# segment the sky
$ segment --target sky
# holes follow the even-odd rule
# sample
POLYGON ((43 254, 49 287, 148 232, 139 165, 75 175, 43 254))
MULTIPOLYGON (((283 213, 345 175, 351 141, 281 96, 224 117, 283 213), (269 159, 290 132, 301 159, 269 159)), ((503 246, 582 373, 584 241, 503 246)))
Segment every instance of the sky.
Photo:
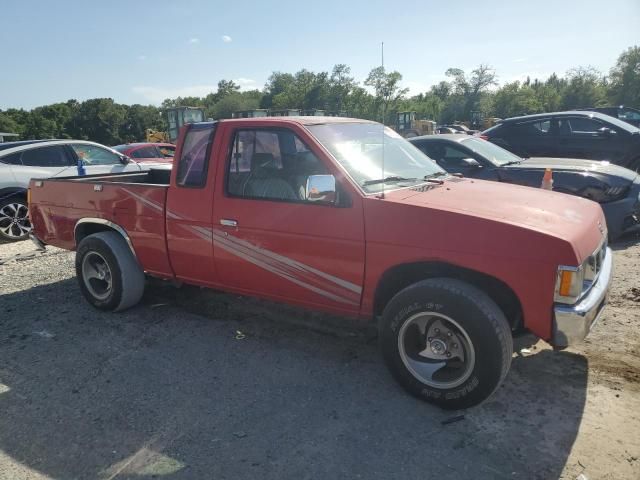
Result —
POLYGON ((445 77, 446 68, 454 67, 469 71, 483 62, 495 68, 500 84, 529 77, 545 78, 554 72, 564 74, 573 67, 589 65, 607 73, 626 48, 640 44, 640 0, 557 0, 513 1, 505 0, 407 1, 347 0, 298 1, 132 0, 127 1, 21 0, 0 2, 0 109, 33 107, 65 100, 110 97, 120 103, 160 104, 163 99, 190 95, 203 96, 215 89, 219 79, 232 79, 244 89, 262 89, 272 71, 295 72, 303 68, 315 71, 330 71, 335 64, 344 63, 351 67, 353 76, 362 83, 371 69, 381 64, 380 47, 383 41, 386 70, 397 70, 412 94, 422 93, 445 77))

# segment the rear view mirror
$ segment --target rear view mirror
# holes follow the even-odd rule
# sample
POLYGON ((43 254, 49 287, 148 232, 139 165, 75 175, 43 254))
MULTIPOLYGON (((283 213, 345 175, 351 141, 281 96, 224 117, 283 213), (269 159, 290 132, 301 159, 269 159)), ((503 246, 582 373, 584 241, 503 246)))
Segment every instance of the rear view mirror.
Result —
POLYGON ((306 200, 310 202, 319 202, 332 204, 336 202, 336 188, 335 177, 332 175, 312 175, 307 178, 306 189, 306 200))

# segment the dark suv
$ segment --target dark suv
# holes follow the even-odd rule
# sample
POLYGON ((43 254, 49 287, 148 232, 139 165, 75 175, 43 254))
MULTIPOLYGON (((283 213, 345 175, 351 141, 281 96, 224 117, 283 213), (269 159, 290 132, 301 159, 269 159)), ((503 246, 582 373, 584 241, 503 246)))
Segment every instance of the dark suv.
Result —
POLYGON ((596 112, 584 111, 568 111, 509 118, 483 132, 482 137, 522 157, 560 157, 605 160, 640 172, 640 129, 616 118, 596 112))

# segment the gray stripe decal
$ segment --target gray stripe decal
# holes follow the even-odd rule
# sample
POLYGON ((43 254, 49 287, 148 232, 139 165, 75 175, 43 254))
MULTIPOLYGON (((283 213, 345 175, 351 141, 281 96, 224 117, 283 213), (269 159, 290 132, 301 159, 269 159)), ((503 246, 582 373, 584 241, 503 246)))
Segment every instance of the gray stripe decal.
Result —
MULTIPOLYGON (((241 246, 271 258, 275 261, 285 263, 293 268, 307 273, 311 273, 317 275, 357 294, 360 295, 362 291, 362 287, 316 269, 310 266, 268 250, 256 246, 248 242, 232 236, 226 237, 226 238, 241 246)), ((218 236, 222 234, 214 231, 214 235, 218 236)))
MULTIPOLYGON (((359 297, 362 291, 362 287, 316 269, 310 266, 259 247, 245 241, 232 236, 226 236, 221 232, 213 231, 207 227, 180 225, 190 231, 203 240, 212 241, 226 251, 309 290, 338 302, 354 305, 359 305, 359 297), (305 282, 295 276, 296 271, 306 277, 311 276, 310 281, 319 281, 312 276, 317 276, 347 290, 359 296, 357 302, 340 296, 321 288, 305 282)), ((124 191, 157 211, 164 211, 163 206, 144 197, 124 187, 124 191)), ((167 210, 167 217, 183 220, 183 218, 167 210)), ((325 288, 331 286, 325 284, 325 288)))
POLYGON ((335 301, 356 306, 360 303, 339 296, 315 286, 302 281, 295 277, 288 270, 282 270, 282 266, 274 265, 265 260, 255 256, 257 252, 253 252, 254 255, 247 254, 227 239, 216 234, 213 240, 216 245, 228 252, 239 257, 289 281, 313 292, 335 301))

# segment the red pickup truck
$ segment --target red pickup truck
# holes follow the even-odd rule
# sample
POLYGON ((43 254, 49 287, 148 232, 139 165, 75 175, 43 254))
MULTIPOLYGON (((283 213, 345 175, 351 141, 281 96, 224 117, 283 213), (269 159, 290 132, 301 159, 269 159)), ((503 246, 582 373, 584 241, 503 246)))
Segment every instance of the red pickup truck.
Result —
POLYGON ((34 241, 76 251, 76 269, 80 288, 87 300, 99 309, 119 311, 136 305, 143 293, 146 275, 279 301, 367 321, 378 321, 382 354, 393 376, 412 394, 446 408, 457 409, 475 405, 489 397, 505 378, 513 355, 512 332, 527 329, 559 348, 584 339, 605 305, 612 272, 612 254, 606 245, 606 223, 599 205, 582 198, 525 187, 449 176, 427 157, 393 131, 373 122, 354 119, 311 117, 226 120, 186 125, 181 132, 173 169, 95 176, 31 180, 30 207, 34 241))

